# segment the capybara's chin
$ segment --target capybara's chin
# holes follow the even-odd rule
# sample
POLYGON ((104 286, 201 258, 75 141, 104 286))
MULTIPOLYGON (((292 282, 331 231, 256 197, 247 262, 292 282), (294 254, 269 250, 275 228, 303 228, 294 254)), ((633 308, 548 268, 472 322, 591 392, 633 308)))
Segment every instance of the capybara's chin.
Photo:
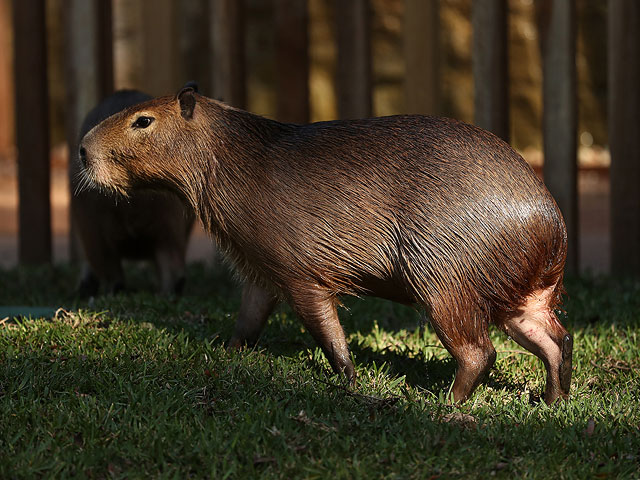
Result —
POLYGON ((107 161, 104 161, 99 158, 96 158, 88 164, 83 173, 85 178, 81 181, 83 184, 83 188, 93 188, 99 190, 102 194, 111 195, 118 197, 128 197, 129 193, 132 188, 132 184, 126 172, 120 169, 114 169, 109 166, 107 161))

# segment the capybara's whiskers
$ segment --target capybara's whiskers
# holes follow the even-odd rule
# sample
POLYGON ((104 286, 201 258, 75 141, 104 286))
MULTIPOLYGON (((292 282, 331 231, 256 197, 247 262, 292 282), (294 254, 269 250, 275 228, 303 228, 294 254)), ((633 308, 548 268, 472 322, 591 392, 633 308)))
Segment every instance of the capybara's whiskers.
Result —
POLYGON ((85 169, 72 173, 72 186, 73 184, 72 191, 73 195, 77 196, 91 188, 91 181, 85 169))

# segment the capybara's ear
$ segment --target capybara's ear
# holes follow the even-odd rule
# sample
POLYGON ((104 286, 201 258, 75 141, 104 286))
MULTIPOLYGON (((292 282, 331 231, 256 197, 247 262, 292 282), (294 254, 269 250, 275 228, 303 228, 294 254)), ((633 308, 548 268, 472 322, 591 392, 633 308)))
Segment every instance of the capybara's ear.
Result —
POLYGON ((187 120, 191 120, 195 108, 196 102, 195 94, 196 90, 191 86, 186 86, 181 89, 177 96, 177 100, 179 101, 180 105, 181 113, 182 117, 187 120))

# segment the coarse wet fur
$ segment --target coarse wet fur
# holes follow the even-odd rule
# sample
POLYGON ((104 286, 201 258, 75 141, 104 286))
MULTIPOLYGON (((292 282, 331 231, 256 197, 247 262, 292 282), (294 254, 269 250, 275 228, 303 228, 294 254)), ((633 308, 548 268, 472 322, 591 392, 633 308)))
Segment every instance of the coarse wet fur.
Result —
POLYGON ((241 310, 230 345, 236 347, 256 341, 270 313, 280 299, 289 302, 337 371, 354 380, 354 369, 336 310, 340 295, 372 295, 426 308, 437 335, 459 365, 451 393, 457 403, 468 398, 495 361, 496 354, 488 334, 489 324, 494 324, 543 360, 547 371, 546 402, 568 396, 571 374, 572 339, 553 313, 560 301, 567 244, 565 224, 552 196, 525 161, 503 141, 479 128, 450 119, 411 115, 299 125, 278 123, 228 106, 184 88, 177 96, 155 99, 111 117, 89 132, 82 142, 87 178, 97 185, 126 195, 145 185, 167 188, 188 200, 246 282, 241 310), (123 145, 115 152, 111 145, 123 145))
MULTIPOLYGON (((86 258, 86 262, 78 290, 79 296, 92 296, 97 294, 102 283, 107 292, 114 293, 124 288, 124 278, 122 263, 125 259, 154 261, 158 274, 160 290, 164 293, 181 293, 185 280, 185 255, 189 237, 195 217, 193 210, 172 192, 147 190, 134 192, 125 200, 116 196, 110 191, 91 188, 82 182, 84 168, 78 156, 71 165, 71 207, 73 219, 86 258)), ((135 90, 121 90, 106 98, 87 115, 82 125, 79 137, 80 141, 86 133, 106 118, 128 107, 150 100, 150 96, 135 90)), ((109 149, 119 149, 117 142, 109 149)))

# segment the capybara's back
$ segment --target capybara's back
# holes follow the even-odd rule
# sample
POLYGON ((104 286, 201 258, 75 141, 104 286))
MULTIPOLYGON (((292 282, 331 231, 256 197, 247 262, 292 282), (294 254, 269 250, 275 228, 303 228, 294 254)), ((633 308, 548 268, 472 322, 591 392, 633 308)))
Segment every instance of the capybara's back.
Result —
POLYGON ((543 359, 547 371, 546 402, 568 395, 571 373, 572 338, 557 320, 553 308, 559 304, 567 246, 566 231, 560 212, 546 188, 522 158, 503 141, 482 129, 452 120, 421 116, 400 116, 298 125, 277 123, 198 95, 187 87, 175 97, 158 98, 104 122, 85 137, 80 152, 86 164, 86 177, 101 186, 125 193, 143 184, 171 189, 189 200, 221 247, 247 281, 231 347, 255 341, 279 298, 288 301, 326 354, 334 369, 353 379, 354 370, 336 310, 339 294, 372 295, 424 307, 439 338, 459 364, 452 392, 455 401, 465 400, 495 361, 495 352, 487 331, 492 322, 526 348, 543 359), (125 154, 114 155, 108 146, 112 137, 119 137, 129 146, 125 154))
MULTIPOLYGON (((187 243, 195 215, 176 195, 168 192, 141 191, 134 194, 127 200, 119 199, 111 193, 89 188, 82 184, 81 178, 82 165, 78 158, 73 160, 71 174, 72 214, 87 263, 78 289, 79 295, 88 296, 97 294, 101 283, 105 285, 107 291, 114 292, 124 287, 122 259, 151 260, 155 263, 159 277, 159 286, 163 292, 180 292, 184 283, 184 266, 187 243)), ((150 100, 150 96, 136 90, 121 90, 109 96, 88 113, 82 124, 79 136, 80 141, 88 131, 110 116, 126 108, 150 100)))

